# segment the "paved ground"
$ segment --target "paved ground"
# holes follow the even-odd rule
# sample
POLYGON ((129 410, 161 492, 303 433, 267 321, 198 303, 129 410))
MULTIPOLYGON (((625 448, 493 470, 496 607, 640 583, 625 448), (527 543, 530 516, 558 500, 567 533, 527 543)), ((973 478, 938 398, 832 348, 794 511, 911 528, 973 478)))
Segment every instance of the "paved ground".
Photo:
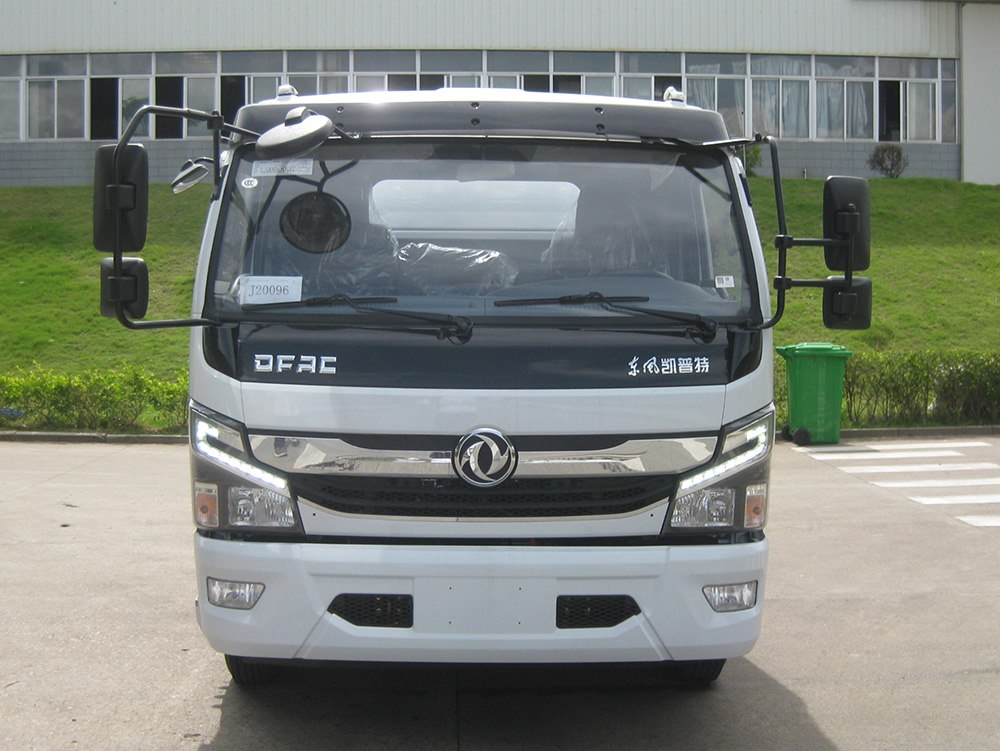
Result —
POLYGON ((195 622, 186 447, 91 444, 0 443, 0 749, 460 749, 865 749, 1000 749, 1000 528, 985 520, 1000 517, 1000 438, 946 442, 904 440, 804 451, 782 444, 776 450, 772 475, 771 560, 763 636, 749 658, 730 661, 715 687, 696 691, 652 686, 648 676, 619 671, 351 670, 299 672, 266 692, 249 693, 231 685, 221 658, 206 646, 195 622))

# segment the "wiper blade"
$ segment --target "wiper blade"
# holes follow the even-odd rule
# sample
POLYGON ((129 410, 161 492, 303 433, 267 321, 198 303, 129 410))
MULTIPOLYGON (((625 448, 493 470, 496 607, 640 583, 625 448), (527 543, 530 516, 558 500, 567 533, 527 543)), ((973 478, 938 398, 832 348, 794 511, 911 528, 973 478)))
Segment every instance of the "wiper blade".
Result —
POLYGON ((633 306, 626 303, 648 302, 650 298, 643 296, 616 296, 608 297, 596 291, 589 293, 546 298, 498 300, 493 303, 497 307, 543 305, 568 305, 593 303, 602 305, 606 309, 612 311, 621 311, 637 315, 646 315, 664 319, 690 327, 685 333, 691 338, 704 343, 712 342, 720 325, 714 320, 697 314, 678 311, 667 311, 633 306))
POLYGON ((397 302, 397 298, 389 296, 385 297, 371 297, 355 298, 340 293, 328 296, 316 296, 299 300, 289 300, 265 303, 247 304, 242 306, 242 310, 262 310, 303 307, 316 307, 346 305, 355 308, 359 305, 392 304, 397 302))
POLYGON ((569 305, 593 303, 608 304, 616 304, 636 302, 648 302, 649 298, 645 296, 619 296, 607 297, 597 291, 587 293, 545 298, 503 299, 494 301, 494 307, 532 306, 537 305, 569 305))
POLYGON ((421 329, 406 329, 415 332, 435 334, 438 339, 447 339, 454 343, 463 344, 471 339, 473 323, 469 317, 419 312, 400 311, 391 308, 373 307, 377 305, 397 303, 398 299, 390 296, 354 298, 345 294, 338 293, 333 295, 312 297, 297 301, 289 301, 244 305, 243 311, 255 311, 302 307, 315 307, 346 306, 359 313, 375 313, 415 321, 435 327, 431 332, 426 332, 421 329))

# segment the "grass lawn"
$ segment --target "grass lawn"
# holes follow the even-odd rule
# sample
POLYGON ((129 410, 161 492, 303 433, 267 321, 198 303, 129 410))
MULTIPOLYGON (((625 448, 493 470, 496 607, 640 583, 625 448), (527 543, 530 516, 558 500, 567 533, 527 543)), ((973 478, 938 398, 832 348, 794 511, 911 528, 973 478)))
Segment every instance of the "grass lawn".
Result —
MULTIPOLYGON (((997 348, 1000 331, 1000 188, 924 179, 872 180, 872 266, 864 275, 874 279, 874 319, 871 331, 835 332, 822 328, 820 292, 816 290, 791 290, 784 317, 775 332, 778 345, 806 341, 833 341, 858 352, 997 348)), ((187 330, 131 332, 98 314, 100 253, 92 249, 91 189, 73 188, 0 188, 0 367, 0 373, 35 364, 63 373, 133 364, 169 378, 186 366, 187 330)), ((203 186, 174 197, 166 186, 152 186, 149 239, 143 254, 150 267, 152 301, 147 318, 187 317, 196 259, 210 189, 203 186)), ((822 180, 786 180, 785 197, 789 234, 802 237, 821 236, 822 180)), ((755 177, 751 182, 760 231, 774 276, 776 255, 771 243, 777 230, 771 181, 755 177)), ((789 271, 795 278, 826 277, 821 249, 791 249, 789 271)))

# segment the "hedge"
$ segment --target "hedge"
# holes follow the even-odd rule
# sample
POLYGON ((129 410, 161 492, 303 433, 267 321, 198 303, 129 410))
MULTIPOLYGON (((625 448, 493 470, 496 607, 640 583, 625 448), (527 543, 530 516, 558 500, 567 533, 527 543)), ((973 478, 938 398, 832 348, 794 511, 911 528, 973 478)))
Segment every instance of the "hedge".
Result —
MULTIPOLYGON (((951 352, 857 353, 846 360, 841 423, 847 427, 904 427, 928 425, 1000 425, 1000 351, 984 352, 951 352)), ((784 360, 778 356, 775 365, 775 390, 779 425, 787 423, 787 386, 784 360)))
POLYGON ((183 430, 187 417, 188 383, 186 374, 180 372, 174 380, 159 379, 136 367, 126 366, 116 370, 100 371, 92 370, 77 374, 61 374, 35 366, 31 371, 22 369, 6 374, 0 374, 0 428, 39 430, 93 430, 111 432, 177 432, 183 430))
MULTIPOLYGON (((857 353, 846 360, 842 423, 846 427, 896 427, 928 425, 1000 425, 1000 351, 985 352, 962 352, 857 353)), ((157 378, 135 366, 106 371, 89 371, 74 375, 60 374, 37 367, 0 376, 0 428, 40 430, 94 430, 110 432, 181 432, 186 421, 188 393, 187 374, 179 373, 173 381, 157 378)), ((787 385, 784 359, 775 357, 775 393, 779 426, 787 423, 787 385)))

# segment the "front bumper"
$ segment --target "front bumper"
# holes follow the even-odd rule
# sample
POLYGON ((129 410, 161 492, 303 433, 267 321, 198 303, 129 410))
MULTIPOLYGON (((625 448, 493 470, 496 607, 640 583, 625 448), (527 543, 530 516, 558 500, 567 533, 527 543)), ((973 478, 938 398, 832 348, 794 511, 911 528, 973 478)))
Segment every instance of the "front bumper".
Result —
POLYGON ((252 657, 321 660, 478 663, 630 662, 729 658, 747 654, 759 636, 768 545, 767 540, 746 544, 631 547, 546 547, 411 545, 360 545, 233 542, 195 535, 196 563, 199 586, 199 622, 211 645, 222 653, 252 657), (412 595, 412 627, 357 626, 327 611, 334 599, 340 594, 412 595), (610 627, 556 628, 558 596, 631 596, 640 612, 610 627), (264 583, 264 593, 252 610, 231 610, 210 605, 206 593, 207 578, 264 583), (734 613, 715 613, 703 596, 703 586, 758 581, 757 606, 734 613))

